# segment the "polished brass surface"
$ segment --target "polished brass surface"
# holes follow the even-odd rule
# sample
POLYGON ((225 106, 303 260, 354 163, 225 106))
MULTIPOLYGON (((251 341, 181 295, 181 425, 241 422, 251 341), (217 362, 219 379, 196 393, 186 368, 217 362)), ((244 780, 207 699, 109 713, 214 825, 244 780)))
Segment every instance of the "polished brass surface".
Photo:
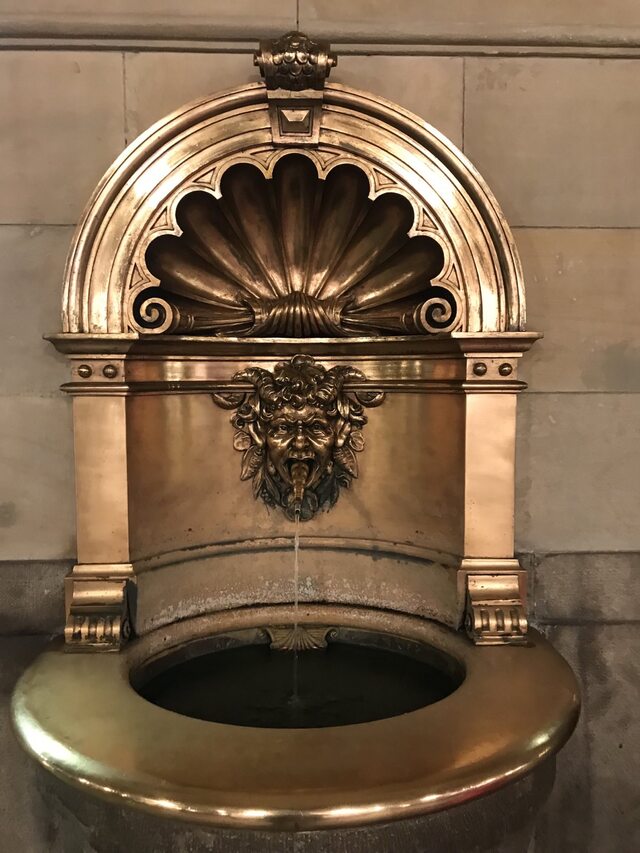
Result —
POLYGON ((465 626, 468 636, 478 645, 498 645, 506 643, 527 643, 528 624, 520 591, 522 572, 510 574, 504 572, 500 574, 468 574, 467 579, 467 608, 465 626))
MULTIPOLYGON (((211 404, 208 393, 236 404, 257 390, 247 376, 273 372, 281 361, 299 353, 300 341, 183 338, 160 336, 133 345, 130 339, 111 340, 115 353, 87 356, 83 341, 64 335, 56 344, 71 351, 76 441, 79 566, 84 567, 83 584, 91 580, 91 565, 133 565, 118 610, 136 631, 138 610, 149 625, 148 583, 131 614, 129 602, 138 574, 173 562, 175 567, 162 569, 152 600, 164 602, 150 623, 169 622, 199 601, 201 610, 223 610, 227 603, 246 604, 292 599, 279 552, 292 543, 288 480, 281 492, 285 513, 275 514, 240 481, 242 466, 234 449, 228 413, 211 404), (253 551, 256 543, 274 559, 261 558, 272 574, 238 574, 231 552, 253 551), (199 573, 200 596, 192 585, 196 574, 183 564, 217 552, 222 556, 199 573), (104 367, 116 366, 118 375, 107 380, 104 367), (78 368, 91 366, 91 375, 84 378, 78 368)), ((385 391, 387 400, 365 427, 367 446, 356 489, 344 491, 336 514, 306 512, 305 537, 312 546, 304 560, 309 589, 325 600, 345 600, 379 606, 389 603, 456 625, 463 623, 467 587, 456 587, 455 572, 466 560, 493 559, 491 572, 502 571, 499 561, 513 560, 515 396, 525 386, 517 378, 517 361, 537 336, 526 333, 497 333, 491 336, 459 333, 445 337, 318 340, 305 342, 305 352, 314 353, 324 370, 345 372, 344 392, 365 400, 385 391), (420 583, 410 582, 405 596, 394 588, 419 570, 416 563, 388 568, 389 583, 379 578, 380 554, 421 560, 424 570, 420 583), (370 556, 370 567, 354 576, 347 551, 370 556), (480 358, 488 370, 480 377, 472 369, 480 358), (506 362, 513 367, 506 378, 499 371, 506 362), (438 580, 443 572, 451 574, 450 585, 438 580), (409 588, 420 597, 409 604, 409 588), (345 553, 334 558, 336 543, 345 553)), ((68 637, 92 649, 114 645, 89 643, 88 633, 79 632, 68 596, 68 637)), ((99 589, 103 581, 96 569, 94 577, 99 589)), ((244 472, 250 479, 255 458, 244 472)))
POLYGON ((139 807, 155 813, 218 826, 306 830, 380 822, 441 810, 477 797, 520 778, 561 747, 575 726, 579 705, 576 681, 567 664, 538 633, 530 632, 527 646, 475 647, 459 634, 420 619, 386 612, 324 606, 301 608, 301 624, 328 624, 379 631, 429 645, 458 660, 467 675, 459 688, 444 700, 414 712, 371 723, 323 729, 261 729, 206 723, 163 710, 141 698, 130 685, 130 674, 157 657, 216 632, 257 629, 291 619, 290 607, 249 608, 177 623, 130 644, 122 655, 65 655, 56 647, 42 656, 22 678, 13 700, 13 717, 20 739, 33 756, 65 781, 116 802, 139 807), (82 711, 78 714, 78 696, 82 696, 82 711))
POLYGON ((130 638, 131 628, 129 600, 131 585, 133 581, 133 567, 129 565, 124 566, 110 565, 105 566, 93 565, 89 567, 77 565, 66 579, 66 592, 68 618, 65 627, 65 640, 69 649, 79 647, 83 649, 92 648, 101 650, 116 651, 130 638), (83 572, 89 574, 85 579, 83 572))
MULTIPOLYGON (((112 334, 65 333, 47 336, 58 351, 74 357, 91 356, 104 363, 115 355, 131 359, 171 361, 171 356, 181 360, 187 359, 214 358, 218 362, 226 356, 236 358, 251 353, 260 358, 276 355, 293 355, 300 351, 300 341, 285 338, 257 339, 249 340, 237 337, 166 336, 162 335, 140 338, 136 333, 112 334)), ((328 356, 337 359, 369 356, 378 359, 386 356, 402 363, 402 374, 408 374, 415 359, 426 360, 440 359, 445 356, 482 358, 488 356, 517 358, 528 351, 542 335, 531 331, 507 332, 454 332, 428 337, 415 336, 346 338, 337 340, 333 338, 312 338, 304 341, 304 349, 308 354, 328 356)))
POLYGON ((260 50, 254 54, 254 64, 258 66, 265 82, 273 146, 297 144, 302 147, 317 144, 319 140, 324 86, 331 70, 337 63, 337 55, 331 52, 329 42, 312 40, 303 33, 292 31, 275 40, 265 40, 260 43, 260 50))
POLYGON ((390 191, 370 201, 367 174, 353 165, 336 166, 320 181, 316 162, 297 153, 279 159, 268 181, 258 167, 244 163, 232 166, 222 175, 220 200, 200 190, 182 197, 175 214, 181 236, 164 234, 151 240, 145 256, 146 267, 159 281, 159 287, 137 288, 131 294, 130 314, 135 328, 144 333, 240 334, 249 336, 310 338, 328 336, 434 333, 453 330, 460 324, 463 295, 459 288, 442 280, 445 258, 440 244, 428 234, 409 236, 417 213, 405 196, 390 191))
POLYGON ((268 89, 302 90, 307 89, 322 89, 331 69, 337 65, 337 55, 331 52, 329 43, 324 41, 314 41, 301 32, 292 31, 275 40, 265 40, 260 43, 260 50, 254 54, 254 64, 258 66, 268 89))
MULTIPOLYGON (((63 331, 93 335, 130 333, 147 334, 131 313, 141 292, 158 287, 159 280, 146 264, 148 246, 160 237, 181 237, 180 204, 195 193, 209 197, 210 208, 231 203, 224 179, 234 169, 264 177, 253 208, 251 199, 242 203, 235 235, 229 235, 219 271, 226 275, 243 260, 234 254, 239 246, 248 251, 243 232, 253 217, 261 227, 256 238, 277 221, 259 212, 266 185, 273 185, 280 162, 293 154, 316 171, 325 198, 334 173, 364 175, 372 210, 378 210, 397 196, 404 197, 413 210, 409 248, 426 238, 438 244, 445 258, 435 284, 460 295, 459 326, 462 331, 515 331, 524 329, 525 311, 521 269, 513 239, 493 196, 463 154, 421 120, 379 98, 327 83, 322 91, 307 89, 300 92, 269 90, 262 84, 249 85, 186 107, 160 123, 131 145, 100 183, 78 229, 66 269, 63 331), (299 109, 313 111, 312 129, 309 134, 273 132, 273 109, 299 109), (282 95, 288 106, 274 107, 273 95, 282 95)), ((331 216, 324 215, 319 226, 349 212, 342 202, 330 205, 331 216)), ((288 191, 287 215, 295 217, 296 207, 288 191)), ((171 310, 167 310, 167 329, 173 323, 171 310)))
POLYGON ((273 373, 260 368, 251 367, 235 375, 232 381, 249 383, 253 390, 248 393, 219 393, 213 395, 214 401, 223 408, 236 410, 231 422, 236 430, 232 446, 243 453, 240 479, 253 481, 253 495, 269 505, 283 508, 288 518, 308 521, 318 510, 332 507, 336 503, 341 487, 349 487, 358 474, 357 453, 364 449, 363 428, 367 422, 364 407, 378 406, 384 401, 384 393, 374 391, 347 391, 344 384, 349 380, 365 381, 364 374, 352 367, 337 366, 327 370, 310 356, 298 354, 289 361, 277 363, 273 373))
MULTIPOLYGON (((128 489, 127 400, 121 396, 98 397, 94 395, 75 396, 73 405, 76 476, 77 540, 78 563, 65 581, 66 612, 65 639, 71 649, 117 651, 130 636, 132 619, 130 601, 135 582, 135 575, 131 560, 128 489)), ((103 374, 102 363, 99 370, 88 364, 81 364, 78 369, 79 377, 88 373, 82 367, 89 368, 87 380, 97 373, 103 374)), ((103 366, 114 366, 110 361, 103 366)))
MULTIPOLYGON (((155 567, 173 562, 175 567, 162 572, 169 583, 167 607, 178 606, 189 570, 182 568, 185 559, 191 561, 208 554, 227 553, 228 557, 210 562, 209 577, 203 569, 201 580, 201 607, 216 609, 226 601, 223 590, 232 588, 237 602, 258 603, 277 589, 293 601, 291 580, 294 525, 280 508, 272 509, 262 500, 254 500, 250 481, 240 481, 243 451, 234 451, 230 413, 213 404, 208 394, 157 394, 128 395, 129 450, 128 470, 129 554, 137 572, 154 573, 155 567), (252 580, 234 569, 234 555, 262 544, 260 564, 269 564, 271 571, 252 580), (133 450, 131 443, 136 435, 140 437, 133 450), (273 560, 264 553, 273 550, 273 560)), ((385 554, 409 557, 413 571, 418 571, 414 558, 422 564, 425 581, 431 575, 427 560, 443 561, 452 568, 463 554, 464 504, 464 394, 408 393, 389 393, 383 405, 371 412, 363 433, 366 443, 354 488, 342 490, 335 512, 318 512, 303 524, 302 538, 314 545, 303 554, 304 574, 310 589, 331 600, 331 591, 319 579, 327 576, 329 559, 335 562, 331 585, 350 587, 355 597, 382 581, 375 562, 385 554), (372 565, 353 574, 348 551, 367 555, 372 565), (413 440, 415 464, 405 464, 404 447, 413 440), (332 553, 336 544, 347 552, 339 559, 332 553), (419 430, 420 440, 414 440, 413 429, 419 430)), ((438 612, 440 592, 431 599, 427 583, 416 605, 438 612)), ((398 576, 388 565, 387 596, 392 594, 398 576)), ((377 386, 371 382, 363 390, 375 391, 377 386)), ((138 608, 146 593, 140 590, 138 608)))
POLYGON ((96 341, 79 335, 62 335, 51 338, 57 348, 71 357, 71 382, 64 385, 63 390, 76 394, 94 395, 203 392, 220 390, 241 391, 244 384, 231 381, 239 367, 257 366, 272 370, 282 358, 298 354, 303 347, 305 354, 321 358, 327 366, 353 365, 367 375, 367 381, 348 380, 348 388, 356 390, 369 387, 373 384, 382 390, 403 390, 418 393, 459 393, 472 386, 475 393, 500 393, 523 390, 526 386, 517 376, 517 361, 540 336, 534 333, 519 332, 484 335, 460 333, 432 336, 323 339, 274 339, 211 338, 175 336, 149 336, 142 342, 126 337, 110 336, 100 342, 101 353, 94 353, 88 358, 86 350, 93 350, 96 341), (108 382, 104 380, 103 368, 116 353, 122 356, 117 376, 108 382), (480 377, 469 367, 478 357, 481 353, 488 372, 480 377), (511 372, 507 377, 499 373, 499 366, 505 363, 505 357, 510 359, 511 372), (88 367, 91 372, 85 376, 82 367, 88 367))
POLYGON ((61 779, 121 804, 216 826, 308 830, 393 820, 455 806, 522 777, 561 747, 575 726, 579 704, 575 680, 567 664, 526 622, 527 578, 514 556, 514 470, 518 361, 540 335, 526 331, 523 277, 513 238, 494 197, 464 155, 422 120, 374 96, 325 82, 336 59, 327 45, 293 32, 263 45, 255 58, 265 79, 179 109, 129 146, 100 182, 76 232, 66 268, 62 332, 51 341, 70 358, 75 438, 78 562, 66 581, 66 643, 54 646, 22 677, 13 699, 13 718, 24 747, 61 779), (365 724, 320 729, 268 730, 208 723, 168 712, 140 698, 129 681, 140 669, 191 643, 233 631, 257 632, 276 649, 320 649, 330 638, 330 626, 377 631, 428 646, 454 658, 466 674, 462 685, 446 699, 414 712, 365 724), (304 519, 296 583, 292 575, 296 517, 304 519), (62 651, 118 651, 110 655, 66 654, 62 651), (383 401, 384 405, 367 420, 363 409, 383 401), (365 422, 367 449, 358 472, 365 422))
MULTIPOLYGON (((538 336, 524 331, 525 309, 521 269, 513 239, 494 197, 462 154, 421 120, 379 98, 326 82, 335 58, 327 45, 291 32, 278 41, 263 43, 256 59, 265 80, 184 107, 136 140, 105 175, 79 225, 66 269, 62 333, 52 341, 70 357, 76 443, 78 563, 67 582, 68 638, 75 647, 118 649, 130 625, 133 632, 199 612, 220 612, 229 606, 292 600, 281 563, 282 542, 291 542, 296 508, 305 520, 305 596, 395 607, 460 627, 474 608, 467 590, 472 574, 517 574, 522 609, 527 605, 525 576, 513 564, 514 447, 518 360, 538 336), (296 440, 272 434, 257 381, 302 354, 344 380, 334 416, 316 403, 273 410, 296 440), (357 472, 364 416, 356 407, 384 393, 388 398, 366 427, 367 454, 357 472), (265 570, 236 571, 234 563, 259 550, 265 570), (208 395, 234 408, 236 457, 226 413, 211 404, 208 395), (336 512, 319 513, 358 472, 358 488, 343 489, 336 512), (318 442, 309 432, 316 420, 327 440, 318 442), (354 578, 350 559, 368 561, 354 578), (258 502, 241 478, 252 481, 258 502)), ((502 636, 520 640, 521 618, 502 636)))

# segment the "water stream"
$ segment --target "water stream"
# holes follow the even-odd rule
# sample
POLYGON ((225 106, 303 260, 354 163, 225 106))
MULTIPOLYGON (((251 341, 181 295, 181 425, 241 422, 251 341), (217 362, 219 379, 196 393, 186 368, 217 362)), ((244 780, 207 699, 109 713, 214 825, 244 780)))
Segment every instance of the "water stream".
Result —
POLYGON ((298 686, 298 656, 297 639, 299 619, 299 555, 300 537, 299 533, 300 523, 300 512, 296 510, 295 517, 294 554, 294 617, 293 640, 294 645, 293 662, 291 705, 296 709, 301 703, 298 686))
MULTIPOLYGON (((386 718, 418 709, 448 696, 463 680, 456 675, 453 662, 441 670, 417 654, 415 648, 399 649, 397 637, 380 642, 384 635, 373 632, 377 639, 372 642, 367 631, 361 640, 338 639, 322 651, 300 645, 300 635, 305 636, 305 627, 300 624, 300 517, 296 512, 293 542, 293 614, 289 614, 290 644, 285 642, 286 650, 274 650, 265 642, 228 641, 235 634, 221 635, 209 652, 190 654, 183 648, 167 668, 147 679, 143 676, 137 692, 160 707, 197 719, 233 725, 268 728, 312 728, 347 725, 386 718)), ((289 641, 288 630, 282 638, 289 641)))

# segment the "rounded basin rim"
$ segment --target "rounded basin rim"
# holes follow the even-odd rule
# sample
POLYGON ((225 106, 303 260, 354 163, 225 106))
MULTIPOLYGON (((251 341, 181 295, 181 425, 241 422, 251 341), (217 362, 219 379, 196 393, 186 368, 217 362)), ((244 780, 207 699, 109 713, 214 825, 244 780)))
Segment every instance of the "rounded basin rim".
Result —
MULTIPOLYGON (((532 630, 529 646, 476 647, 458 633, 416 617, 335 606, 306 606, 301 617, 309 623, 331 615, 335 624, 367 627, 426 641, 461 660, 468 674, 460 687, 444 700, 400 717, 330 729, 265 730, 205 723, 160 709, 140 697, 129 684, 129 673, 141 648, 152 645, 153 638, 142 638, 122 654, 69 654, 55 647, 41 655, 18 683, 12 705, 14 725, 24 746, 41 764, 64 781, 106 799, 135 806, 151 812, 220 827, 307 831, 373 823, 435 812, 475 798, 519 779, 561 748, 573 730, 580 712, 576 680, 567 664, 545 639, 532 630), (145 753, 134 768, 115 747, 108 759, 90 742, 96 723, 82 716, 69 719, 68 689, 56 703, 58 691, 71 685, 92 698, 94 715, 102 693, 111 698, 106 738, 128 738, 131 708, 140 709, 142 724, 161 725, 176 745, 176 731, 200 739, 191 755, 208 754, 207 748, 232 736, 239 757, 269 780, 269 771, 250 750, 267 745, 262 761, 301 747, 303 756, 317 754, 319 731, 337 760, 345 756, 352 772, 342 773, 337 762, 331 783, 315 790, 313 767, 290 769, 298 781, 295 790, 244 791, 225 787, 224 778, 210 777, 214 784, 200 785, 197 778, 186 781, 169 748, 157 761, 145 753), (375 746, 379 740, 395 740, 400 757, 410 755, 405 746, 419 753, 412 775, 402 776, 402 768, 390 764, 387 781, 376 763, 393 754, 375 746), (453 758, 449 767, 430 761, 426 744, 453 758), (448 724, 449 752, 442 748, 444 719, 448 724), (494 737, 496 748, 493 754, 482 738, 494 737), (379 782, 363 788, 362 779, 372 777, 379 782), (371 766, 357 765, 359 750, 371 766), (540 678, 546 674, 543 694, 539 695, 540 678), (504 719, 491 719, 502 706, 504 719), (326 736, 342 729, 342 737, 326 736), (512 694, 514 680, 521 689, 512 694)), ((287 606, 271 606, 228 613, 235 624, 259 621, 267 614, 275 621, 291 611, 287 606)), ((176 625, 183 634, 193 627, 202 630, 207 621, 198 616, 199 626, 176 625)), ((279 771, 271 762, 272 776, 279 771)), ((170 627, 158 630, 166 636, 170 627)))

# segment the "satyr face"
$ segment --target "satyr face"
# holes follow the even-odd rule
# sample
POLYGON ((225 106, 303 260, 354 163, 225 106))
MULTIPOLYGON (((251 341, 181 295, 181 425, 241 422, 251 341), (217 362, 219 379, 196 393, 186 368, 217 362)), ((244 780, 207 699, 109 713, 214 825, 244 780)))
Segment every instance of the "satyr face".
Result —
POLYGON ((332 453, 336 441, 335 426, 323 410, 315 406, 308 404, 299 409, 286 405, 276 410, 266 425, 266 440, 268 456, 281 478, 288 484, 292 484, 294 467, 299 462, 305 466, 304 487, 312 488, 330 468, 332 453))
POLYGON ((234 448, 243 453, 240 476, 242 480, 252 480, 254 497, 262 499, 268 506, 280 506, 290 520, 308 521, 322 508, 328 509, 337 502, 341 487, 349 487, 358 474, 356 454, 364 448, 362 430, 367 421, 363 408, 380 405, 385 394, 375 391, 359 392, 345 390, 345 383, 350 380, 364 381, 364 375, 352 367, 336 366, 327 370, 310 356, 301 354, 288 361, 278 363, 273 373, 263 369, 250 367, 234 376, 235 381, 246 383, 252 388, 245 393, 213 394, 216 404, 235 411, 232 422, 236 430, 233 441, 234 448))

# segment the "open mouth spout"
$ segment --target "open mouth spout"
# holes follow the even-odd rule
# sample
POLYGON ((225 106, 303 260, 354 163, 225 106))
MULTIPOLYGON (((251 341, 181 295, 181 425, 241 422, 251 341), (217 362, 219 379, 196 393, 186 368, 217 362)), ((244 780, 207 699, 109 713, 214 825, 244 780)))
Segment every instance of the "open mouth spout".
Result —
POLYGON ((289 461, 289 468, 292 485, 292 501, 294 510, 299 511, 303 502, 305 491, 312 477, 314 467, 312 459, 294 460, 289 461))

